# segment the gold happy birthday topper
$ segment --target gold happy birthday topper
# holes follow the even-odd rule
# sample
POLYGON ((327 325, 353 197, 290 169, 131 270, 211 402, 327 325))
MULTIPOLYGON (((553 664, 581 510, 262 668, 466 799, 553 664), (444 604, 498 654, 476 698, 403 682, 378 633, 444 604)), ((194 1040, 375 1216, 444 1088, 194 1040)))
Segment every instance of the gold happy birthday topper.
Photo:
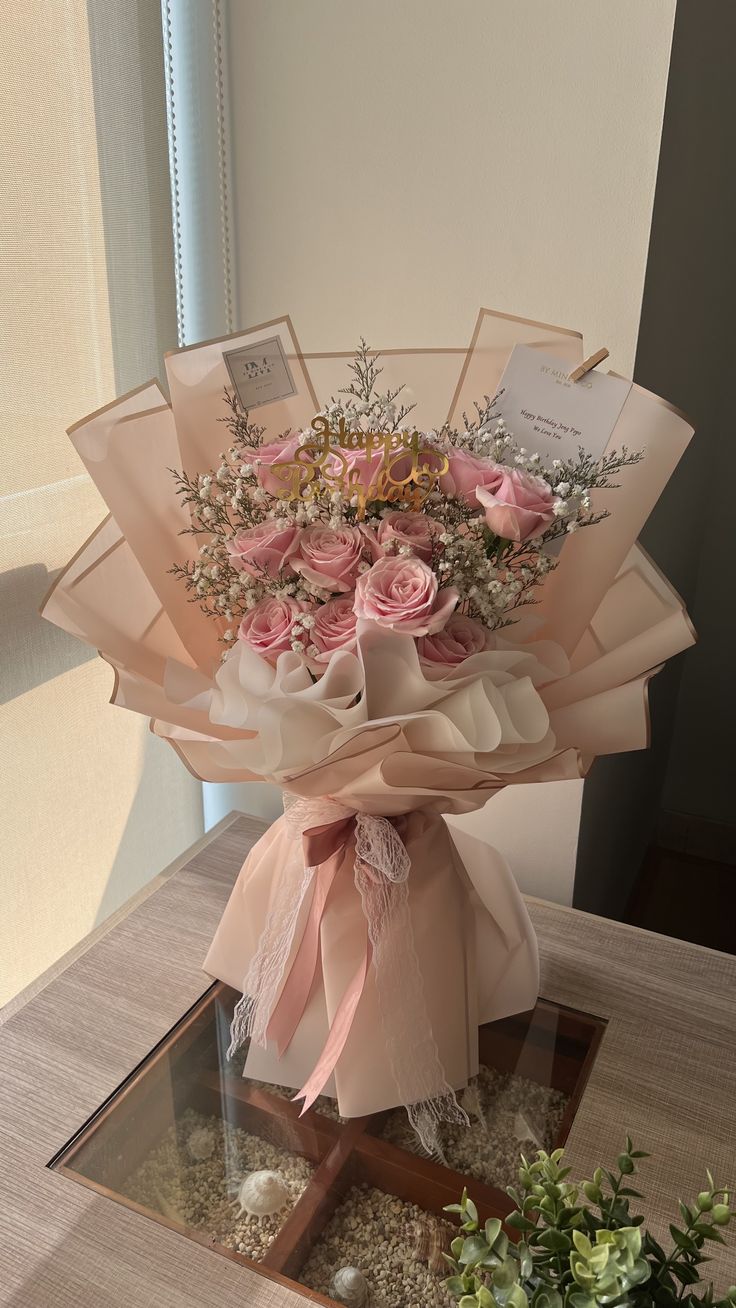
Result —
POLYGON ((420 446, 420 432, 358 431, 347 430, 342 416, 336 429, 331 428, 328 418, 319 414, 311 423, 315 437, 297 448, 293 461, 272 463, 268 471, 285 485, 276 493, 279 499, 308 502, 337 490, 348 500, 357 499, 358 517, 364 518, 367 504, 373 501, 400 502, 417 511, 450 466, 448 458, 436 449, 420 446), (358 449, 365 451, 366 458, 356 461, 349 456, 358 449))

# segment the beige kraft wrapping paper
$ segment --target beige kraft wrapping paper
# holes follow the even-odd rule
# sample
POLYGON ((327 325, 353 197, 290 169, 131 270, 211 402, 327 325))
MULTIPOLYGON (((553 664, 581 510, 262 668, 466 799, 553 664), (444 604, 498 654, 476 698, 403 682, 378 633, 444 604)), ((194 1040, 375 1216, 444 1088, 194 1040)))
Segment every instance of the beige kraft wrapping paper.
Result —
MULTIPOLYGON (((171 407, 154 381, 89 417, 69 433, 112 513, 57 580, 43 610, 46 618, 97 647, 116 672, 113 703, 147 715, 197 776, 210 781, 270 780, 305 800, 329 795, 351 810, 385 816, 407 815, 410 917, 434 1034, 450 1084, 462 1087, 475 1068, 476 1023, 531 1006, 537 986, 536 946, 522 901, 506 866, 487 845, 452 828, 452 815, 478 808, 503 785, 580 777, 598 754, 643 748, 648 742, 647 681, 664 661, 695 639, 682 603, 635 540, 693 432, 685 419, 656 397, 633 385, 609 445, 646 449, 644 462, 623 472, 621 490, 608 493, 609 519, 565 542, 557 568, 540 591, 540 605, 458 670, 428 680, 407 637, 388 639, 364 623, 358 653, 338 655, 315 687, 293 654, 283 654, 273 670, 242 646, 222 665, 219 626, 193 605, 168 570, 191 550, 186 514, 173 493, 171 467, 196 472, 217 465, 223 441, 222 388, 229 381, 222 352, 278 335, 294 381, 295 394, 253 415, 273 434, 292 424, 307 425, 316 408, 343 384, 346 355, 302 356, 287 318, 228 339, 176 352, 167 360, 171 407)), ((512 347, 518 342, 556 353, 570 370, 584 355, 578 334, 482 310, 470 351, 388 351, 383 359, 388 385, 406 381, 421 402, 422 422, 436 426, 495 390, 512 347)), ((295 1038, 278 1066, 270 1050, 250 1052, 249 1071, 296 1087, 314 1064, 342 990, 361 924, 360 900, 346 859, 321 924, 322 968, 295 1038)), ((242 872, 208 956, 206 970, 239 989, 263 924, 287 835, 279 822, 255 849, 242 872)), ((351 1116, 396 1102, 375 1022, 375 983, 370 974, 334 1081, 341 1113, 351 1116)))

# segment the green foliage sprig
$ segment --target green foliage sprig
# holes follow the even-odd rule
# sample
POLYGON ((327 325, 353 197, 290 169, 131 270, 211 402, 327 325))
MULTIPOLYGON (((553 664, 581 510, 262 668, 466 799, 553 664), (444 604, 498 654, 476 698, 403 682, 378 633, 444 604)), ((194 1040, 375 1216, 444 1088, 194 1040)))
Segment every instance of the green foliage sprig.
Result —
POLYGON ((498 1218, 489 1219, 481 1230, 476 1206, 465 1190, 460 1202, 444 1210, 459 1215, 461 1232, 452 1242, 451 1255, 446 1255, 451 1274, 444 1284, 461 1308, 630 1308, 736 1308, 736 1285, 722 1299, 715 1299, 712 1284, 702 1282, 698 1268, 709 1259, 703 1251, 707 1242, 725 1243, 722 1233, 731 1216, 728 1191, 717 1188, 709 1171, 708 1186, 691 1205, 679 1203, 683 1226, 670 1225, 672 1248, 668 1253, 643 1225, 644 1217, 630 1213, 630 1202, 643 1196, 629 1184, 638 1160, 648 1157, 627 1138, 625 1150, 618 1156, 616 1172, 599 1166, 590 1180, 572 1183, 562 1148, 549 1155, 541 1149, 531 1163, 522 1154, 518 1186, 507 1190, 515 1205, 504 1225, 520 1233, 519 1243, 510 1242, 498 1218))

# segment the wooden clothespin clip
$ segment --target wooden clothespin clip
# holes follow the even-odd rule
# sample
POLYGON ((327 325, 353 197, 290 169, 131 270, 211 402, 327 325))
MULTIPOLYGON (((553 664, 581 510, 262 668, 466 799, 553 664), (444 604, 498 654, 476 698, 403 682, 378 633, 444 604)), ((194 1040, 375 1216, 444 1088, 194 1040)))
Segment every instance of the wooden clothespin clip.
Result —
POLYGON ((568 379, 571 383, 579 380, 609 356, 609 352, 605 347, 600 349, 582 362, 578 367, 569 374, 568 379))

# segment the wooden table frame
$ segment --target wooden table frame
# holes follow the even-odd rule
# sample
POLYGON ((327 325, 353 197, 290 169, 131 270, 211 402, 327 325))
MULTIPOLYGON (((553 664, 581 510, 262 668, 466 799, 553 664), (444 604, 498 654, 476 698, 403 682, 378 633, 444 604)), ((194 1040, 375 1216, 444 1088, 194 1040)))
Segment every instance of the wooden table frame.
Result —
MULTIPOLYGON (((184 857, 0 1015, 0 1304, 28 1308, 274 1308, 307 1301, 305 1297, 201 1246, 47 1167, 51 1158, 209 986, 199 966, 246 851, 265 828, 261 821, 234 813, 184 857)), ((598 1163, 615 1159, 626 1133, 655 1156, 642 1165, 641 1186, 647 1196, 646 1215, 656 1234, 665 1236, 679 1196, 687 1198, 702 1189, 706 1164, 719 1180, 736 1182, 736 1133, 732 1122, 736 1076, 736 958, 535 900, 528 902, 540 940, 543 997, 603 1017, 609 1022, 569 1136, 568 1153, 576 1174, 589 1174, 598 1163)), ((719 1248, 711 1268, 718 1288, 736 1280, 736 1250, 719 1248)))

